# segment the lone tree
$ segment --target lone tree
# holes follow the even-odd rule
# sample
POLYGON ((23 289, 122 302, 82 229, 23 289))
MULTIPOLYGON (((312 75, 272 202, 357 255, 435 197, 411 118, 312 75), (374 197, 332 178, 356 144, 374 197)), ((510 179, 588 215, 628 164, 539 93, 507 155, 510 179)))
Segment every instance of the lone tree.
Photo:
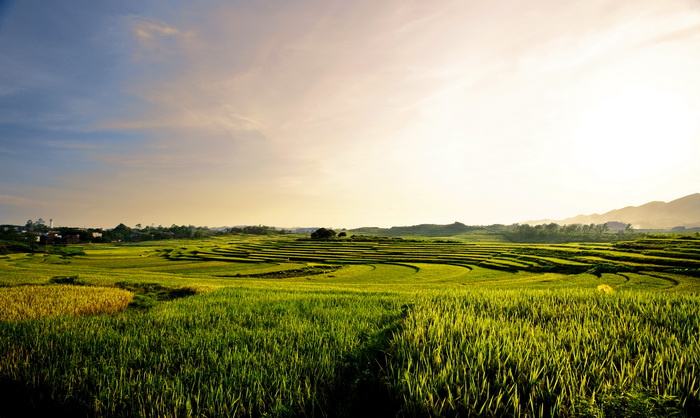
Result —
POLYGON ((335 237, 336 233, 333 229, 320 228, 315 231, 311 233, 311 238, 314 239, 330 239, 335 237))

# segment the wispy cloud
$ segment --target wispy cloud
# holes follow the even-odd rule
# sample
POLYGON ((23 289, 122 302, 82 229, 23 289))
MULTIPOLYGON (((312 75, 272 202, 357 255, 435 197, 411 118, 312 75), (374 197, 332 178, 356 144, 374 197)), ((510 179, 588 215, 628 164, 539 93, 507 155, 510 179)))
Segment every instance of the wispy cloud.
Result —
MULTIPOLYGON (((45 21, 55 33, 73 35, 50 44, 41 30, 28 40, 12 43, 1 37, 0 57, 0 95, 0 122, 49 127, 42 135, 32 132, 12 140, 10 150, 19 152, 31 165, 0 151, 0 186, 12 174, 21 172, 25 183, 53 181, 58 194, 73 186, 74 201, 89 202, 85 196, 100 195, 93 212, 99 218, 101 204, 116 222, 118 214, 150 211, 174 222, 194 222, 193 212, 222 224, 229 220, 278 223, 454 221, 469 209, 470 222, 517 220, 509 196, 528 196, 529 211, 549 195, 561 195, 552 211, 577 212, 569 202, 592 201, 602 187, 615 199, 637 201, 654 191, 602 181, 585 168, 603 154, 585 150, 614 148, 631 157, 606 163, 605 176, 620 178, 634 172, 661 190, 699 182, 700 170, 678 163, 700 151, 690 118, 700 107, 699 10, 687 0, 621 0, 443 1, 397 0, 377 1, 303 0, 292 2, 209 2, 202 4, 131 3, 107 8, 110 18, 96 23, 86 18, 85 29, 74 33, 47 10, 45 21), (659 144, 662 135, 665 154, 636 155, 639 142, 659 144), (43 46, 32 60, 23 60, 34 45, 43 46), (36 173, 40 162, 48 161, 44 172, 36 173), (666 115, 670 124, 659 122, 657 115, 666 115), (169 187, 177 187, 177 196, 168 196, 169 187)), ((23 22, 33 22, 33 8, 27 6, 23 22)), ((539 217, 538 213, 522 212, 521 217, 539 217)), ((603 206, 617 206, 620 201, 607 201, 603 206)))
MULTIPOLYGON (((172 67, 173 61, 179 59, 192 42, 196 41, 195 31, 181 28, 161 20, 137 15, 129 15, 126 19, 127 28, 133 41, 132 59, 138 64, 162 64, 162 66, 153 68, 154 72, 157 71, 167 78, 167 73, 178 70, 172 67)), ((148 71, 141 73, 141 76, 149 76, 148 71)))
POLYGON ((133 34, 142 46, 151 47, 155 45, 160 40, 171 38, 189 37, 193 34, 190 32, 184 32, 173 26, 161 21, 138 16, 132 16, 130 20, 133 34))

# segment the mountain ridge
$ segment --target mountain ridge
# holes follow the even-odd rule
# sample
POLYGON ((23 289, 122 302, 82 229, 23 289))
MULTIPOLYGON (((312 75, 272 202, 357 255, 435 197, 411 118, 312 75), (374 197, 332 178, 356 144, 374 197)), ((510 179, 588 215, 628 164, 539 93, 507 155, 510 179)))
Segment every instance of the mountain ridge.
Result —
POLYGON ((700 227, 700 193, 694 193, 668 202, 658 201, 651 201, 638 206, 629 206, 600 213, 580 215, 558 220, 549 220, 527 221, 526 224, 556 223, 561 224, 599 224, 617 221, 631 224, 636 229, 669 229, 677 227, 684 227, 689 228, 700 227))

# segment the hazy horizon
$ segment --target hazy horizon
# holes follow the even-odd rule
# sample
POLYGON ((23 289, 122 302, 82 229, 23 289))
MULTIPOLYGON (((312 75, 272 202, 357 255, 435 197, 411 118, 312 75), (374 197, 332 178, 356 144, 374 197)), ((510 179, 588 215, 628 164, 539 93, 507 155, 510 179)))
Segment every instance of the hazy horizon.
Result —
MULTIPOLYGON (((202 226, 211 228, 234 227, 262 225, 284 229, 325 227, 329 227, 337 229, 353 229, 365 227, 376 227, 383 228, 412 226, 424 224, 441 224, 439 223, 423 222, 416 222, 408 224, 385 224, 381 225, 371 224, 352 225, 340 224, 299 224, 295 225, 267 224, 256 222, 249 223, 211 224, 193 224, 190 222, 179 222, 183 225, 189 225, 202 226)), ((559 221, 580 216, 599 215, 613 210, 639 206, 655 201, 649 201, 641 203, 630 205, 623 207, 607 209, 589 213, 580 213, 575 215, 537 219, 522 219, 510 222, 476 223, 471 223, 467 221, 458 219, 448 222, 441 223, 443 225, 455 223, 462 223, 468 225, 482 225, 486 226, 500 224, 506 225, 542 222, 546 223, 559 221)), ((121 223, 132 227, 139 224, 144 227, 151 226, 163 226, 167 227, 174 224, 167 224, 160 222, 155 222, 147 223, 137 222, 131 223, 120 221, 110 224, 86 224, 82 223, 74 224, 62 224, 59 219, 47 218, 39 216, 30 220, 36 221, 39 217, 48 224, 50 220, 55 227, 111 228, 121 223)), ((693 193, 693 194, 680 197, 677 199, 694 195, 700 195, 700 193, 693 193)), ((26 220, 17 222, 14 224, 24 224, 26 220)), ((664 201, 665 204, 677 198, 668 201, 664 201)), ((656 229, 665 229, 661 227, 656 229)))
POLYGON ((379 4, 367 1, 234 2, 212 1, 203 4, 124 1, 113 4, 85 1, 49 4, 33 1, 0 3, 0 223, 24 223, 28 218, 53 218, 58 225, 99 226, 154 224, 317 226, 358 227, 462 222, 468 224, 510 223, 596 213, 657 200, 670 201, 698 191, 700 164, 700 2, 687 0, 482 2, 442 1, 431 3, 393 0, 379 4))

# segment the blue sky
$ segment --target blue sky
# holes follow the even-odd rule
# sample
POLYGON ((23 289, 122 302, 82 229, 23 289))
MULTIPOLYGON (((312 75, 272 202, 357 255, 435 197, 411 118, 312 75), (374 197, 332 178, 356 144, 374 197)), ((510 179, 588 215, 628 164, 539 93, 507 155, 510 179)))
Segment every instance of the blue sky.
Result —
POLYGON ((657 200, 668 200, 698 191, 700 143, 700 6, 691 0, 509 1, 482 2, 444 1, 428 4, 420 1, 356 2, 301 0, 292 2, 0 1, 0 222, 21 223, 32 217, 54 218, 59 225, 89 225, 190 223, 204 225, 252 224, 352 226, 447 222, 485 223, 568 216, 657 200))
POLYGON ((61 187, 60 176, 67 173, 86 174, 102 166, 94 157, 99 150, 113 151, 118 148, 133 146, 143 139, 134 133, 99 128, 100 122, 116 111, 138 105, 137 101, 120 93, 130 74, 128 60, 130 52, 126 36, 118 30, 121 24, 115 15, 135 12, 125 1, 118 9, 98 2, 58 2, 47 7, 47 3, 38 1, 3 2, 0 26, 0 135, 2 146, 0 153, 2 186, 20 194, 33 188, 61 187))

